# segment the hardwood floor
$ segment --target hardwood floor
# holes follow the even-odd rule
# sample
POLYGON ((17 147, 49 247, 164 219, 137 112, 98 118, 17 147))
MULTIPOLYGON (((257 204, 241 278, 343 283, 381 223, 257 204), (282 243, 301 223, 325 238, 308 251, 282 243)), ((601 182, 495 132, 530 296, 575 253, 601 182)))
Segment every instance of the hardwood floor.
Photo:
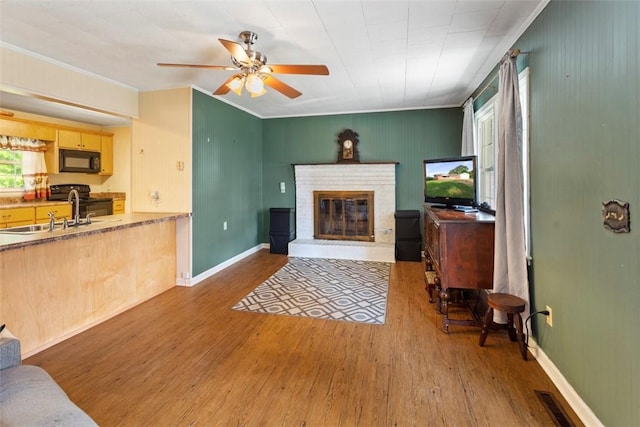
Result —
POLYGON ((188 425, 229 426, 546 426, 555 425, 533 390, 551 391, 576 425, 580 422, 535 360, 522 361, 517 344, 509 341, 505 331, 491 333, 482 349, 478 344, 480 329, 452 326, 448 335, 441 330, 441 319, 424 291, 421 262, 399 262, 392 265, 386 322, 384 326, 241 312, 229 308, 286 263, 287 257, 262 250, 192 288, 176 287, 114 318, 27 359, 23 363, 40 365, 54 377, 74 402, 102 426, 184 426, 188 425))

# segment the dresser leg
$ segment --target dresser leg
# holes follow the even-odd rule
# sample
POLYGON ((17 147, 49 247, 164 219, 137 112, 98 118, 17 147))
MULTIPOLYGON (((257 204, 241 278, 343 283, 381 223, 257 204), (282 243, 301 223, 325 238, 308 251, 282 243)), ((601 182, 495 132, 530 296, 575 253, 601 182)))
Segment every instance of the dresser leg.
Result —
MULTIPOLYGON (((427 278, 426 274, 425 273, 426 289, 427 293, 428 291, 429 298, 429 302, 432 303, 435 301, 433 295, 433 293, 435 289, 435 283, 431 283, 427 278)), ((426 254, 425 263, 425 272, 432 272, 433 270, 433 264, 430 257, 426 254)))
POLYGON ((429 302, 432 303, 434 302, 433 293, 433 292, 435 289, 435 285, 431 283, 428 283, 427 287, 427 291, 429 296, 429 302))
POLYGON ((448 326, 449 328, 448 307, 448 303, 450 296, 449 291, 450 290, 446 289, 445 290, 441 290, 439 293, 440 298, 442 301, 442 311, 441 311, 443 315, 443 329, 445 333, 449 333, 448 326))
POLYGON ((434 279, 434 284, 437 297, 436 302, 436 312, 438 313, 442 313, 442 300, 440 296, 440 293, 442 289, 441 287, 441 283, 440 279, 437 275, 434 279))

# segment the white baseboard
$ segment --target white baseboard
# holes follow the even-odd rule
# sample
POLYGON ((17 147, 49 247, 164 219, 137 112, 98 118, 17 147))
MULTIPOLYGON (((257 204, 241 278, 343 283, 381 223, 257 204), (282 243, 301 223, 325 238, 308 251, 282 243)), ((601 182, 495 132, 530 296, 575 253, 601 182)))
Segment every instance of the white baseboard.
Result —
POLYGON ((177 284, 180 286, 185 286, 190 287, 194 286, 217 273, 218 272, 230 266, 246 257, 259 251, 265 248, 265 245, 268 249, 269 245, 270 244, 260 244, 256 246, 227 260, 224 262, 200 274, 189 279, 183 279, 179 280, 177 284))
POLYGON ((533 337, 529 337, 529 350, 555 385, 576 414, 585 425, 585 426, 604 427, 602 423, 570 384, 551 360, 537 344, 533 337))

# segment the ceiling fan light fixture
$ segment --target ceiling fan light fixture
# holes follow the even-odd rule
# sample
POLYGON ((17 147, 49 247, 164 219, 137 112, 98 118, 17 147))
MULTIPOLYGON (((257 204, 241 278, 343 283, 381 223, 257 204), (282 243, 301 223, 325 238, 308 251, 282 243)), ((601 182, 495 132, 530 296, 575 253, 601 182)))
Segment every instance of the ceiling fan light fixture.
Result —
POLYGON ((244 76, 236 76, 228 83, 227 84, 228 87, 240 97, 242 93, 242 89, 244 81, 244 76))
POLYGON ((263 81, 259 75, 255 74, 250 74, 246 80, 245 87, 249 93, 251 93, 252 97, 260 96, 266 92, 263 81))
POLYGON ((253 98, 261 96, 267 93, 267 92, 263 87, 262 91, 261 91, 257 93, 251 93, 251 97, 253 98))
POLYGON ((266 93, 265 85, 291 99, 299 97, 302 93, 273 76, 273 74, 322 75, 329 75, 329 69, 324 65, 280 64, 267 65, 267 57, 259 51, 253 49, 253 45, 257 38, 257 34, 251 31, 243 31, 239 36, 245 46, 237 42, 219 38, 218 40, 231 55, 232 66, 197 64, 158 63, 158 66, 169 67, 183 67, 234 71, 238 73, 230 76, 214 91, 212 95, 224 95, 232 91, 241 97, 244 86, 252 97, 258 97, 266 93))

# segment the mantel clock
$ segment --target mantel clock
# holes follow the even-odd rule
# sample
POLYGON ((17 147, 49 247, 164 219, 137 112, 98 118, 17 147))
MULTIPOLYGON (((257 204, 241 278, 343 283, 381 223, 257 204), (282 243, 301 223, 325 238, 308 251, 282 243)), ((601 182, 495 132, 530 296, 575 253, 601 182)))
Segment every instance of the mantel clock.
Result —
POLYGON ((337 163, 357 163, 360 161, 357 147, 358 141, 358 134, 350 129, 342 131, 338 136, 338 141, 339 147, 338 158, 337 163))

